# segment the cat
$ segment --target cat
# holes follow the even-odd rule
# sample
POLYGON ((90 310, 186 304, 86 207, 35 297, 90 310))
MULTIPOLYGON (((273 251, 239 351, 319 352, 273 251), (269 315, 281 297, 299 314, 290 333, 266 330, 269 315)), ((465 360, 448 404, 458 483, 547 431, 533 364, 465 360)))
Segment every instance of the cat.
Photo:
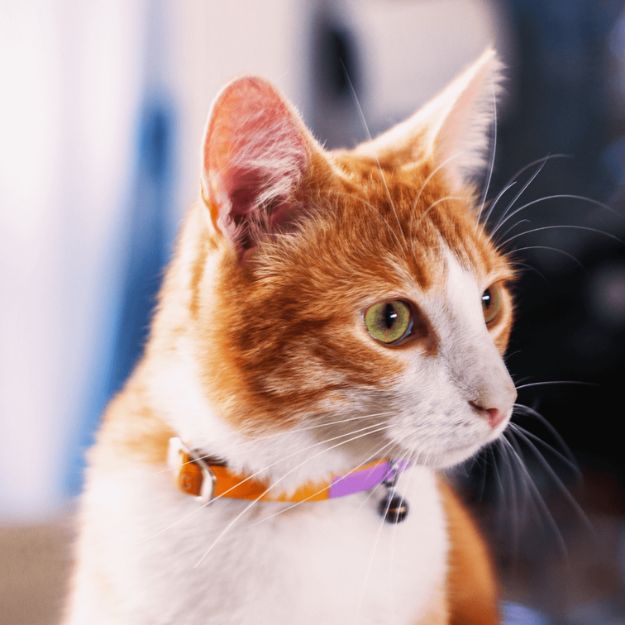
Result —
POLYGON ((385 133, 350 150, 326 151, 311 135, 292 106, 264 78, 240 77, 220 91, 209 115, 202 148, 201 198, 187 215, 165 278, 143 357, 121 391, 109 405, 89 456, 73 580, 66 613, 66 625, 306 625, 310 624, 485 625, 499 623, 497 582, 484 540, 460 500, 439 472, 463 461, 500 436, 510 418, 517 391, 502 359, 513 319, 512 267, 490 240, 479 219, 482 206, 472 179, 484 166, 502 67, 495 52, 489 49, 417 113, 385 133))

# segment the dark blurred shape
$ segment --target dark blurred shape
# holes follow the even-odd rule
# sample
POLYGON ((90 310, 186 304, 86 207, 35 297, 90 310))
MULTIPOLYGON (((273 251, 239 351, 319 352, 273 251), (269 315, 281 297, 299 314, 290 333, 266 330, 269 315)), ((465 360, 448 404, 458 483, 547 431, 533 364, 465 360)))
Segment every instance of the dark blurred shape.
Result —
POLYGON ((319 45, 317 49, 319 68, 319 85, 327 96, 335 100, 353 99, 352 85, 356 91, 359 85, 358 69, 353 41, 348 29, 330 21, 321 21, 318 25, 318 31, 319 45))
POLYGON ((328 148, 353 144, 355 138, 363 133, 362 123, 354 94, 360 92, 361 83, 360 62, 356 41, 351 32, 346 18, 336 5, 326 2, 314 3, 311 13, 311 48, 309 84, 310 100, 307 107, 306 116, 317 135, 327 140, 328 148))

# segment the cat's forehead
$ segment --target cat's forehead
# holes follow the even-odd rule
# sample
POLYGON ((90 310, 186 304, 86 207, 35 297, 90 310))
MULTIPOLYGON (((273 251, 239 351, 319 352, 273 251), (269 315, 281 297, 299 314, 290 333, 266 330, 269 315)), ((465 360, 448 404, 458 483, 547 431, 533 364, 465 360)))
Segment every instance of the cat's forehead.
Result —
POLYGON ((326 216, 333 224, 327 231, 335 242, 327 241, 337 249, 350 248, 359 254, 362 261, 387 266, 402 267, 422 289, 426 290, 442 282, 445 276, 448 254, 457 258, 461 265, 482 279, 509 272, 507 261, 496 249, 477 218, 478 202, 469 190, 455 191, 448 184, 441 173, 431 164, 426 161, 404 168, 344 152, 337 155, 336 162, 346 176, 338 189, 328 189, 326 197, 327 205, 326 216))

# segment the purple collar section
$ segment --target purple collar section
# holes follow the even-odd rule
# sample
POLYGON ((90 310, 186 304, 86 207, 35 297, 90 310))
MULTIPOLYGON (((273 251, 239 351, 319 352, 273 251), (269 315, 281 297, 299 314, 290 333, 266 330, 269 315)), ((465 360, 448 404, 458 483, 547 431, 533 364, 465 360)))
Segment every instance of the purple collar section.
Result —
POLYGON ((400 474, 406 470, 411 464, 405 460, 388 460, 366 466, 333 479, 330 485, 328 498, 332 499, 370 490, 380 484, 384 484, 393 487, 400 474))

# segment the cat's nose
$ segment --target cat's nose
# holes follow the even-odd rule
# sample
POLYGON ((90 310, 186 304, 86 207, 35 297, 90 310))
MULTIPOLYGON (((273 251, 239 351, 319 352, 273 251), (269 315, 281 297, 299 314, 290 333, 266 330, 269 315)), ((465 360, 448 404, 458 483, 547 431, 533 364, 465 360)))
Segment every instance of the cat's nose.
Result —
POLYGON ((469 401, 469 403, 478 413, 482 417, 486 419, 491 428, 495 429, 506 417, 509 411, 511 406, 501 407, 487 407, 480 405, 480 403, 473 401, 469 401))

